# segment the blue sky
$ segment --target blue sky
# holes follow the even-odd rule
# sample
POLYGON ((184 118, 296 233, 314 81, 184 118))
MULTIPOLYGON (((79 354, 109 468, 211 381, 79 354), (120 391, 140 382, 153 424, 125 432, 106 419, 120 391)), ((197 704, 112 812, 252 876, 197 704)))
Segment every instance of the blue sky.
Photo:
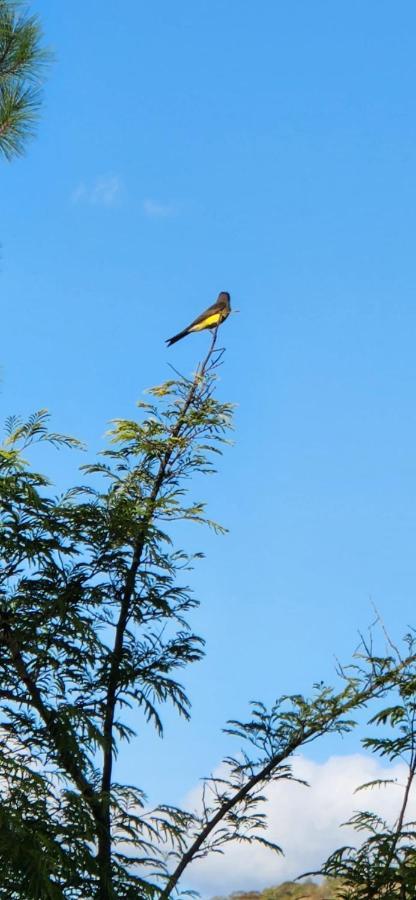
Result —
MULTIPOLYGON (((153 800, 179 801, 229 748, 220 730, 227 717, 245 716, 248 700, 308 689, 316 679, 333 679, 334 655, 347 661, 376 604, 395 638, 412 625, 416 576, 415 264, 416 186, 415 6, 412 2, 301 0, 291 2, 227 0, 138 3, 133 0, 63 4, 37 0, 34 4, 56 57, 47 82, 42 122, 25 158, 0 167, 0 204, 2 329, 0 414, 25 413, 46 405, 56 427, 85 439, 93 453, 102 446, 107 421, 116 416, 132 416, 143 389, 170 376, 169 361, 190 373, 207 344, 207 335, 194 336, 167 351, 163 342, 226 289, 240 312, 221 331, 227 351, 218 392, 237 405, 235 446, 227 450, 216 478, 201 487, 211 514, 231 530, 223 539, 195 530, 186 534, 188 548, 207 552, 191 579, 202 606, 194 622, 207 639, 207 659, 186 676, 195 709, 190 726, 168 714, 165 742, 145 735, 120 758, 120 776, 139 781, 153 800)), ((46 461, 59 487, 73 479, 78 457, 59 454, 46 461)), ((315 759, 358 747, 353 742, 310 748, 315 759)))

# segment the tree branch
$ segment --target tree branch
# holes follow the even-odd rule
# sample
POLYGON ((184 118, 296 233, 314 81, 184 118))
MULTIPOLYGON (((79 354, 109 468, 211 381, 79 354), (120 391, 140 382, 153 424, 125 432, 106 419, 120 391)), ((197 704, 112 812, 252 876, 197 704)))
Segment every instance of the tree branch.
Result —
POLYGON ((289 758, 299 747, 324 734, 335 721, 353 709, 363 705, 368 701, 384 691, 388 685, 410 660, 406 660, 393 671, 385 675, 376 676, 369 686, 360 693, 353 689, 353 697, 348 688, 337 698, 347 697, 346 702, 340 702, 338 708, 322 718, 319 722, 307 728, 301 727, 288 743, 284 750, 272 757, 266 765, 221 805, 217 811, 206 824, 184 855, 159 896, 159 900, 169 900, 172 891, 176 886, 184 871, 196 856, 206 840, 225 816, 262 782, 267 782, 275 769, 285 760, 289 758))
MULTIPOLYGON (((107 886, 110 882, 111 873, 110 793, 112 777, 113 753, 113 730, 118 682, 123 650, 123 642, 129 617, 131 601, 134 591, 137 575, 141 562, 149 526, 154 514, 156 502, 165 477, 166 471, 174 451, 173 445, 164 451, 148 502, 147 512, 143 520, 139 536, 135 543, 131 565, 127 575, 117 624, 109 674, 103 730, 104 746, 101 788, 106 820, 106 829, 102 836, 98 852, 102 881, 101 900, 107 900, 107 886)), ((170 438, 177 438, 180 434, 187 413, 193 402, 199 385, 205 374, 216 345, 218 329, 218 325, 213 332, 211 343, 206 357, 198 367, 175 425, 171 431, 170 438)))
POLYGON ((36 683, 28 671, 19 646, 9 622, 4 615, 0 618, 0 627, 4 641, 9 649, 16 672, 26 687, 31 701, 29 705, 35 708, 45 725, 52 741, 58 763, 65 772, 73 781, 88 805, 97 824, 103 822, 103 813, 102 806, 92 785, 85 776, 73 755, 62 743, 62 733, 55 712, 45 705, 40 691, 36 683))

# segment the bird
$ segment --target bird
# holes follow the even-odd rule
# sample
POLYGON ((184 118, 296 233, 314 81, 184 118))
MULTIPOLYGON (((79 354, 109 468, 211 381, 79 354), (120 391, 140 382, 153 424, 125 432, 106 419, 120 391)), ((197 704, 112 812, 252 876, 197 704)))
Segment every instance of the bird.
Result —
POLYGON ((216 302, 209 307, 194 320, 187 328, 165 341, 170 348, 170 346, 189 334, 203 330, 217 328, 227 318, 231 311, 230 296, 228 292, 223 291, 219 293, 216 302))

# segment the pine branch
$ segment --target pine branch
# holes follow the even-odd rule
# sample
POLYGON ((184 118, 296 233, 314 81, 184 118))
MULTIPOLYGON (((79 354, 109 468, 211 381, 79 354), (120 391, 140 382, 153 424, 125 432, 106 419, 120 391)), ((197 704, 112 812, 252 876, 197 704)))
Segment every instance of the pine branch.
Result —
POLYGON ((41 100, 41 96, 39 88, 45 67, 50 59, 50 54, 41 46, 42 32, 38 19, 32 16, 20 16, 18 12, 19 4, 10 0, 0 0, 0 153, 8 160, 17 155, 21 155, 24 151, 27 140, 34 134, 34 127, 38 117, 41 100))

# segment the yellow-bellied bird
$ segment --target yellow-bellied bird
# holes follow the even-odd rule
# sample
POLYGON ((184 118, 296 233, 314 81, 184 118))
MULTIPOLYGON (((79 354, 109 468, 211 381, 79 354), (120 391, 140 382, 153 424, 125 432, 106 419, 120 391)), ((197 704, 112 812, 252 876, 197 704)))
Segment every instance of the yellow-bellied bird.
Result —
POLYGON ((208 308, 200 315, 185 329, 166 341, 167 345, 170 346, 190 333, 197 332, 206 329, 212 329, 218 327, 227 318, 231 311, 230 296, 229 292, 220 292, 216 302, 208 308))

